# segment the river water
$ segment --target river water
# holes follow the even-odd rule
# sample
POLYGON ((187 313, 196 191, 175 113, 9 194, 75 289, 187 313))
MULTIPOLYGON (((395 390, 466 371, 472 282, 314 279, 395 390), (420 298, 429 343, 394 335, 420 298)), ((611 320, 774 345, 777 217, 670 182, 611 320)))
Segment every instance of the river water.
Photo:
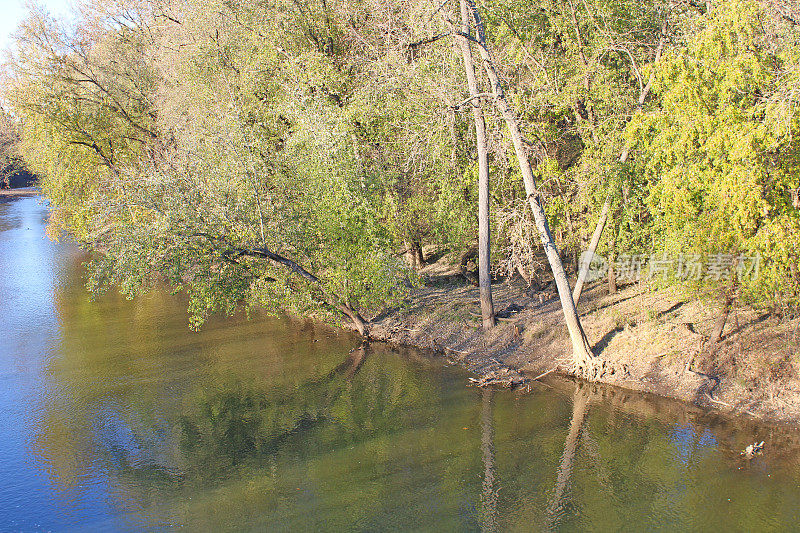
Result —
POLYGON ((467 374, 433 356, 378 346, 360 350, 354 337, 308 322, 255 316, 212 319, 199 333, 189 331, 184 300, 159 292, 131 301, 110 293, 92 302, 83 287, 80 252, 70 243, 53 243, 43 236, 47 210, 35 197, 0 204, 0 531, 154 531, 182 528, 192 531, 535 531, 542 530, 641 531, 780 531, 800 529, 800 451, 796 430, 725 419, 673 402, 608 388, 589 387, 556 378, 525 393, 465 388, 467 374), (738 453, 753 440, 765 440, 765 454, 748 461, 738 453))

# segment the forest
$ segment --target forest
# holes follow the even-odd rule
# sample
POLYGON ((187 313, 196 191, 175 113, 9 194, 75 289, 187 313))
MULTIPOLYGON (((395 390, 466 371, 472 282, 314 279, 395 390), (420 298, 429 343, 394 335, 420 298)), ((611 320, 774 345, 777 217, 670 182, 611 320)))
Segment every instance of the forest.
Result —
POLYGON ((72 19, 61 20, 34 6, 18 30, 3 71, 4 120, 19 130, 14 150, 36 176, 51 206, 49 233, 55 239, 68 235, 93 253, 87 282, 94 292, 114 287, 131 297, 167 283, 175 292, 186 292, 194 328, 210 315, 250 308, 349 322, 366 337, 373 319, 386 309, 402 306, 426 278, 418 273, 437 249, 457 265, 475 259, 483 329, 496 326, 491 282, 516 276, 529 286, 551 286, 556 291, 569 336, 575 374, 593 377, 596 358, 576 306, 585 283, 603 281, 611 294, 634 271, 651 277, 653 286, 677 285, 727 313, 732 305, 744 304, 780 317, 796 317, 800 307, 800 155, 796 132, 800 132, 800 6, 789 0, 241 0, 81 0, 72 19))

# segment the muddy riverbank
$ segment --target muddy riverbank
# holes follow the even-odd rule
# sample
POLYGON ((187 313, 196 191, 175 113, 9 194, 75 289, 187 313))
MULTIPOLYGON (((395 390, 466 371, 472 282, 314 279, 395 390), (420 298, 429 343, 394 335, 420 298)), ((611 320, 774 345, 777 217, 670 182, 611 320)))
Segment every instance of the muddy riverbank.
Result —
MULTIPOLYGON (((653 290, 644 283, 630 285, 611 296, 602 283, 588 288, 579 306, 583 324, 597 356, 608 363, 608 370, 597 381, 629 389, 647 392, 738 415, 797 424, 800 418, 800 321, 782 319, 741 305, 735 308, 727 322, 721 342, 712 345, 708 340, 719 312, 718 303, 694 299, 677 288, 653 290)), ((557 296, 551 292, 536 292, 520 283, 500 283, 493 286, 495 308, 500 318, 498 326, 486 335, 481 331, 478 290, 443 262, 423 269, 426 285, 414 292, 407 306, 376 316, 371 332, 372 339, 438 351, 480 376, 506 378, 521 375, 531 379, 547 372, 570 376, 570 345, 557 296)))

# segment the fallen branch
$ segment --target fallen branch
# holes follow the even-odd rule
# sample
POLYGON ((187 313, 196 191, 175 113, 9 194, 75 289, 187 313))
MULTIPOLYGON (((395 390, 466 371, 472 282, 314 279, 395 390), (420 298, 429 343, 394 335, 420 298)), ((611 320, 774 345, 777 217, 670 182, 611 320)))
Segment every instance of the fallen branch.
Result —
POLYGON ((548 375, 558 369, 558 365, 550 370, 543 373, 533 378, 532 377, 532 381, 535 381, 548 375))
POLYGON ((733 406, 725 402, 719 400, 715 400, 710 394, 706 393, 705 395, 709 401, 713 403, 722 405, 727 407, 733 409, 733 406))
POLYGON ((519 373, 508 367, 504 367, 490 372, 479 378, 468 378, 471 384, 479 387, 496 386, 501 386, 512 389, 520 385, 527 384, 530 380, 519 373))

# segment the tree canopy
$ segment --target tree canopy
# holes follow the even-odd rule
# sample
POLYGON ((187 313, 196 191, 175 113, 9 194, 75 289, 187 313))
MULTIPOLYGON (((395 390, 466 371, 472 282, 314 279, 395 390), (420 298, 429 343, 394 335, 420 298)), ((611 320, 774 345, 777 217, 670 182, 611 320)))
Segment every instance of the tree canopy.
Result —
MULTIPOLYGON (((400 303, 417 280, 422 245, 438 245, 458 255, 477 243, 477 157, 469 103, 476 100, 485 112, 495 273, 541 279, 540 253, 512 145, 500 112, 491 107, 493 85, 480 74, 475 96, 469 94, 454 33, 461 24, 458 2, 295 1, 83 0, 72 22, 58 21, 36 8, 18 31, 17 48, 5 65, 4 96, 23 131, 18 151, 39 177, 52 206, 51 234, 69 233, 96 253, 89 284, 98 289, 115 284, 130 296, 166 280, 177 290, 186 289, 197 327, 208 314, 245 305, 322 316, 344 313, 361 331, 380 310, 400 303), (418 259, 408 265, 401 256, 413 248, 418 259)), ((618 254, 725 254, 738 259, 759 257, 758 274, 734 276, 752 304, 794 314, 800 302, 797 119, 800 50, 797 13, 778 1, 487 0, 476 6, 485 24, 486 42, 537 178, 537 191, 561 255, 575 264, 607 201, 608 229, 600 250, 613 262, 618 254)), ((731 275, 709 280, 711 286, 729 285, 731 275)))

